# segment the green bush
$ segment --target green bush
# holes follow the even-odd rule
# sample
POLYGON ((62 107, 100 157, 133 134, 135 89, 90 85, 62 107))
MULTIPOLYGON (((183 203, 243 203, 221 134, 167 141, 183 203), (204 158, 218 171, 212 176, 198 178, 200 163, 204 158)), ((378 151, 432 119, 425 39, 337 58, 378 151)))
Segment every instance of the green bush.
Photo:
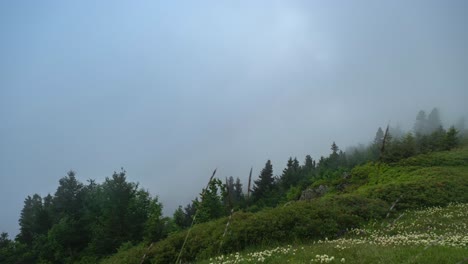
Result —
MULTIPOLYGON (((129 244, 125 243, 127 244, 120 248, 119 248, 118 252, 112 256, 101 261, 102 264, 109 264, 118 262, 119 263, 140 263, 141 260, 146 251, 147 247, 143 244, 141 244, 128 248, 129 244)), ((80 263, 96 263, 96 260, 92 258, 83 258, 80 263)))
MULTIPOLYGON (((345 229, 358 226, 372 218, 382 217, 388 209, 388 204, 378 200, 374 200, 354 195, 347 195, 310 202, 295 202, 285 206, 272 209, 267 209, 257 213, 236 212, 233 216, 227 234, 223 240, 221 249, 221 242, 227 218, 194 226, 181 257, 185 261, 190 261, 202 259, 222 253, 238 251, 252 245, 267 245, 336 236, 342 233, 345 229)), ((153 263, 168 263, 175 262, 187 231, 171 235, 166 239, 156 244, 152 249, 149 256, 153 263)))
POLYGON ((463 148, 450 151, 444 151, 431 153, 423 154, 406 159, 396 163, 401 166, 422 166, 426 167, 439 166, 468 166, 468 148, 463 148))

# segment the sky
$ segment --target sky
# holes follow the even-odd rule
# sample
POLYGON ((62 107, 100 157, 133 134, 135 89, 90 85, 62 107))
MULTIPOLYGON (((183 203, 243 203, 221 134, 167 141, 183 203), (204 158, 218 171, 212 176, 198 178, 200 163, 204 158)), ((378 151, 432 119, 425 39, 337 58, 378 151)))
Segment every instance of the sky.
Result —
POLYGON ((0 1, 0 232, 8 232, 12 238, 18 233, 18 221, 24 200, 29 195, 55 193, 60 178, 73 169, 79 180, 96 179, 99 183, 124 167, 129 181, 137 182, 163 203, 165 215, 171 215, 178 205, 185 205, 197 196, 216 167, 218 177, 239 177, 245 185, 251 166, 256 178, 268 159, 272 161, 275 174, 280 174, 290 156, 303 160, 308 153, 315 159, 328 154, 333 140, 342 149, 372 140, 378 127, 389 124, 410 130, 419 110, 429 111, 438 106, 446 126, 463 115, 468 116, 468 28, 468 1, 168 1, 0 1))

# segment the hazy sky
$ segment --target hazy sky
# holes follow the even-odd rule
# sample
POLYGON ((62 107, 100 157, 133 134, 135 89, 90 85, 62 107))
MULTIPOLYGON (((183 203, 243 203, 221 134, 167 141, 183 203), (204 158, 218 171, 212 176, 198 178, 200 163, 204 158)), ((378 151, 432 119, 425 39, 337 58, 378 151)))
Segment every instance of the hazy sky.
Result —
POLYGON ((0 1, 0 230, 17 235, 20 211, 26 195, 54 193, 60 179, 72 168, 81 182, 94 177, 99 183, 121 167, 126 168, 129 181, 138 182, 164 203, 166 214, 171 214, 178 204, 185 205, 199 193, 216 166, 220 177, 233 176, 245 180, 252 165, 256 177, 267 160, 271 158, 276 175, 283 169, 289 156, 297 156, 301 162, 308 153, 315 159, 328 154, 332 140, 343 148, 372 140, 377 127, 389 123, 410 129, 418 110, 439 107, 444 118, 452 120, 468 113, 468 1, 168 1, 0 1))

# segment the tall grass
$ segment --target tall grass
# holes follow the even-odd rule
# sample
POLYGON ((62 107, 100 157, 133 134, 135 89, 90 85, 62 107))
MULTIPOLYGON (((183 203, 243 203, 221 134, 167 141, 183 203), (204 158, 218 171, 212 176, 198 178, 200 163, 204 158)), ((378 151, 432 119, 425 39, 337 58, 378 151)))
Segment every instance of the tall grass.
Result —
MULTIPOLYGON (((197 215, 198 215, 199 209, 200 208, 197 208, 191 224, 187 232, 183 243, 181 248, 180 249, 179 253, 175 262, 176 264, 180 263, 181 256, 187 242, 189 236, 194 224, 195 224, 197 215)), ((212 175, 209 179, 209 180, 205 189, 203 189, 201 196, 203 200, 203 198, 205 193, 208 189, 210 184, 214 177, 216 173, 217 169, 215 169, 212 174, 212 175)))

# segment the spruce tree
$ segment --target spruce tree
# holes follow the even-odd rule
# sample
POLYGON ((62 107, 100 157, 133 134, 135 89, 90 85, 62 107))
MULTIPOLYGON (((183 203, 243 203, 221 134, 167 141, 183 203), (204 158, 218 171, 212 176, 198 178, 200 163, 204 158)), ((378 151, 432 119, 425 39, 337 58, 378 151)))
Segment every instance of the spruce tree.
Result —
POLYGON ((425 111, 422 110, 418 112, 415 123, 413 127, 414 133, 417 135, 423 135, 427 134, 427 128, 426 130, 427 124, 427 119, 425 111))
POLYGON ((374 138, 373 144, 377 146, 381 146, 384 136, 384 133, 381 127, 379 127, 374 138))
POLYGON ((457 146, 458 144, 458 139, 457 135, 458 133, 457 128, 456 130, 454 126, 451 126, 447 132, 445 138, 445 142, 444 146, 446 150, 449 150, 457 146))
POLYGON ((273 169, 272 165, 270 160, 268 160, 265 165, 260 174, 258 180, 254 181, 253 196, 255 200, 258 200, 265 197, 268 192, 272 190, 274 186, 273 169))
POLYGON ((313 160, 311 156, 310 155, 306 155, 305 159, 304 166, 303 166, 305 171, 307 172, 305 173, 308 173, 314 169, 315 165, 313 160))
POLYGON ((439 110, 437 108, 433 108, 433 109, 428 116, 427 121, 427 133, 432 133, 435 131, 440 130, 438 129, 442 126, 442 122, 441 122, 439 110))
POLYGON ((243 194, 242 185, 240 180, 237 176, 234 186, 234 196, 235 200, 237 203, 241 202, 243 198, 243 194))
POLYGON ((335 142, 333 142, 331 147, 332 153, 332 155, 337 155, 339 150, 339 149, 335 142))

